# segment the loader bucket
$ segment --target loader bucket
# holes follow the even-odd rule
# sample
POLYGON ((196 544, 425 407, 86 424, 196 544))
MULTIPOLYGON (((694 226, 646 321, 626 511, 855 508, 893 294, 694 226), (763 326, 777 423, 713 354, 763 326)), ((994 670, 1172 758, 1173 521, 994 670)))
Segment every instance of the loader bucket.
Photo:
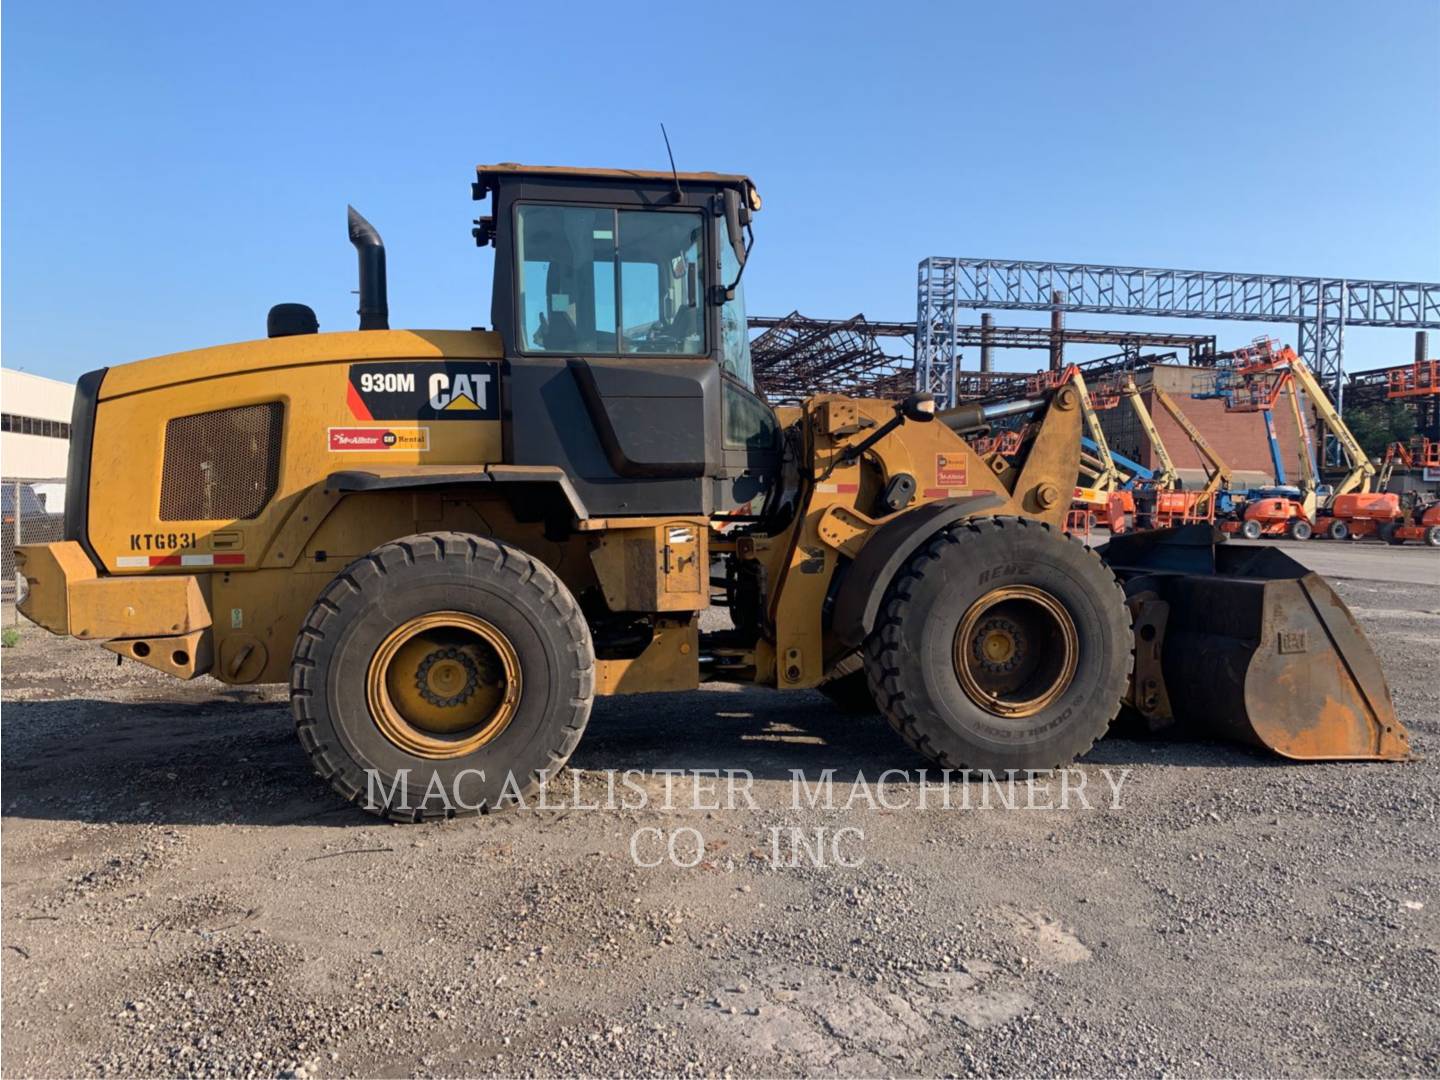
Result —
POLYGON ((1146 645, 1147 621, 1163 629, 1159 660, 1165 697, 1177 720, 1298 760, 1401 760, 1411 757, 1407 734, 1396 714, 1380 663, 1348 608, 1325 580, 1275 548, 1228 544, 1214 527, 1205 524, 1117 537, 1099 551, 1123 581, 1133 606, 1156 603, 1165 608, 1163 619, 1137 620, 1137 674, 1146 645))

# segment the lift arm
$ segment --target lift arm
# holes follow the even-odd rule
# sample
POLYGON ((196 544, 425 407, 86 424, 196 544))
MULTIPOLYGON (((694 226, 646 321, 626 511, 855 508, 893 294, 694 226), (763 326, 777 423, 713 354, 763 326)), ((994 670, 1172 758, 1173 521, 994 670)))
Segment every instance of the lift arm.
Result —
POLYGON ((1231 478, 1230 468, 1165 390, 1152 382, 1151 389, 1155 397, 1185 433, 1207 464, 1208 479, 1197 507, 1203 502, 1212 503, 1217 492, 1229 486, 1231 478))
POLYGON ((1315 460, 1309 426, 1305 424, 1298 386, 1291 381, 1289 398, 1296 427, 1299 445, 1300 485, 1302 507, 1308 519, 1314 521, 1316 515, 1319 477, 1317 464, 1315 460))
POLYGON ((1100 463, 1091 486, 1098 491, 1107 492, 1119 489, 1127 480, 1117 465, 1104 434, 1088 388, 1082 374, 1072 366, 1068 378, 1078 391, 1081 411, 1090 439, 1094 442, 1095 456, 1100 463))
POLYGON ((1154 486, 1161 490, 1170 490, 1174 488, 1178 479, 1177 471, 1132 376, 1127 376, 1121 391, 1127 398, 1153 450, 1157 465, 1153 477, 1154 486))
POLYGON ((1272 409, 1261 410, 1265 426, 1267 441, 1271 458, 1276 484, 1283 486, 1287 483, 1286 474, 1274 423, 1272 409))
POLYGON ((1364 493, 1370 491, 1376 469, 1308 367, 1300 357, 1287 347, 1281 354, 1287 362, 1295 380, 1305 392, 1321 421, 1340 444, 1350 466, 1349 472, 1334 489, 1335 496, 1354 491, 1364 493))
MULTIPOLYGON (((1151 470, 1116 451, 1110 451, 1122 479, 1121 488, 1132 488, 1137 481, 1152 483, 1156 474, 1151 470)), ((1097 448, 1095 442, 1087 436, 1081 436, 1082 451, 1089 451, 1082 455, 1082 460, 1087 457, 1098 467, 1098 458, 1093 456, 1097 448)))

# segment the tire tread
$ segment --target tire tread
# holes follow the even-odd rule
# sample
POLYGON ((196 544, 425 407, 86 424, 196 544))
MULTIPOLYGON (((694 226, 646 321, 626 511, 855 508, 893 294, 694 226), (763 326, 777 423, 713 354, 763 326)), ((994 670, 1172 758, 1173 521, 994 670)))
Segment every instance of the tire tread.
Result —
MULTIPOLYGON (((465 563, 489 562, 493 570, 514 575, 516 589, 530 589, 554 612, 567 640, 566 649, 576 656, 578 687, 568 698, 569 715, 557 728, 558 739, 546 752, 551 763, 559 768, 570 758, 587 725, 594 697, 595 663, 589 628, 573 595, 549 568, 525 552, 490 538, 453 531, 440 531, 403 537, 383 545, 357 560, 334 578, 313 604, 297 636, 292 658, 291 707, 298 737, 317 775, 348 803, 359 805, 365 788, 337 761, 318 732, 319 723, 313 712, 314 689, 309 685, 316 666, 310 656, 316 643, 326 638, 325 623, 344 613, 336 595, 348 590, 354 596, 381 587, 390 566, 417 565, 421 558, 432 558, 438 563, 454 557, 465 563), (369 588, 360 583, 369 577, 369 588)), ((409 823, 457 816, 456 809, 430 810, 418 807, 406 809, 388 806, 378 813, 390 820, 409 823)), ((484 806, 478 813, 487 814, 503 808, 484 806)), ((532 774, 532 784, 539 785, 539 774, 532 774)))
MULTIPOLYGON (((938 563, 948 548, 966 545, 991 532, 1039 529, 1079 548, 1109 577, 1118 602, 1123 606, 1125 598, 1123 587, 1094 551, 1077 538, 1054 528, 1048 523, 1021 517, 1000 516, 969 519, 942 531, 910 558, 890 586, 875 625, 864 646, 865 666, 875 700, 890 726, 911 748, 940 767, 962 772, 973 767, 936 746, 923 728, 924 720, 910 707, 899 657, 902 646, 901 627, 906 620, 907 611, 931 564, 938 563)), ((1119 713, 1126 687, 1123 679, 1113 690, 1114 707, 1090 738, 1069 760, 1053 762, 1036 768, 1059 768, 1089 751, 1119 713)), ((1128 642, 1126 674, 1133 668, 1134 638, 1128 642)))

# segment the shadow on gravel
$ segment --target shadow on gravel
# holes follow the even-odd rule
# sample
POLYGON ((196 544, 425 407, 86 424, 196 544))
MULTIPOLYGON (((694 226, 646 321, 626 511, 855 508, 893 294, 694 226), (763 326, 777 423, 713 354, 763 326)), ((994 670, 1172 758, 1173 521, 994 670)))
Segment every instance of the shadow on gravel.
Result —
POLYGON ((117 702, 80 699, 5 702, 4 711, 4 753, 0 768, 5 816, 98 823, 283 825, 304 822, 342 826, 374 823, 376 819, 338 802, 313 772, 295 736, 288 705, 221 698, 198 702, 117 702))
MULTIPOLYGON (((849 777, 862 770, 871 780, 887 769, 907 770, 916 777, 927 763, 897 736, 881 716, 843 714, 818 693, 784 693, 760 688, 727 686, 699 692, 598 699, 585 737, 571 761, 581 769, 746 769, 758 779, 789 779, 793 768, 812 774, 830 767, 849 777)), ((1284 763, 1242 746, 1183 736, 1167 739, 1128 729, 1100 741, 1081 762, 1096 765, 1160 764, 1185 767, 1264 766, 1284 763)))
MULTIPOLYGON (((81 699, 6 702, 4 710, 5 752, 0 767, 6 816, 101 823, 290 825, 302 823, 338 827, 375 823, 371 816, 340 803, 314 774, 294 735, 289 710, 283 703, 227 700, 223 696, 202 702, 115 702, 81 699)), ((916 778, 925 764, 880 718, 840 714, 821 695, 723 687, 698 692, 599 699, 572 765, 582 770, 671 769, 747 770, 757 779, 789 780, 793 768, 812 776, 827 768, 849 779, 862 770, 872 781, 887 769, 907 770, 916 778)), ((1217 743, 1106 738, 1082 760, 1093 765, 1249 766, 1281 764, 1245 749, 1217 743)))

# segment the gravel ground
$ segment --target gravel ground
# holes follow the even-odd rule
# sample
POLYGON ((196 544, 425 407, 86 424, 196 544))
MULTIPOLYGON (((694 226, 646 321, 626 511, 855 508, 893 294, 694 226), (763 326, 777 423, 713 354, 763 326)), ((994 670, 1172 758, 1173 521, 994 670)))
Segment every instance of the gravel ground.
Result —
MULTIPOLYGON (((918 763, 880 721, 837 715, 822 696, 715 687, 688 694, 600 701, 573 765, 583 802, 605 802, 605 769, 745 769, 756 807, 696 811, 685 787, 666 810, 660 775, 640 782, 654 798, 643 809, 539 809, 424 826, 392 826, 335 804, 295 744, 282 688, 237 691, 205 679, 187 685, 31 628, 4 656, 3 863, 4 1075, 224 1075, 687 1074, 1434 1075, 1440 1072, 1440 789, 1432 759, 1440 742, 1440 587, 1346 580, 1336 583, 1380 652, 1419 760, 1411 764, 1291 766, 1230 745, 1106 738, 1065 781, 1072 805, 1056 810, 1060 777, 1012 793, 953 786, 950 807, 919 808, 918 763), (698 865, 639 867, 630 855, 637 829, 689 829, 705 838, 698 865), (846 866, 775 863, 771 828, 839 831, 846 866), (836 769, 835 809, 792 808, 791 769, 836 769), (909 771, 884 789, 894 809, 871 809, 852 781, 891 768, 909 771), (1093 810, 1073 796, 1083 778, 1093 810)), ((647 862, 659 852, 647 831, 636 848, 647 862)))

